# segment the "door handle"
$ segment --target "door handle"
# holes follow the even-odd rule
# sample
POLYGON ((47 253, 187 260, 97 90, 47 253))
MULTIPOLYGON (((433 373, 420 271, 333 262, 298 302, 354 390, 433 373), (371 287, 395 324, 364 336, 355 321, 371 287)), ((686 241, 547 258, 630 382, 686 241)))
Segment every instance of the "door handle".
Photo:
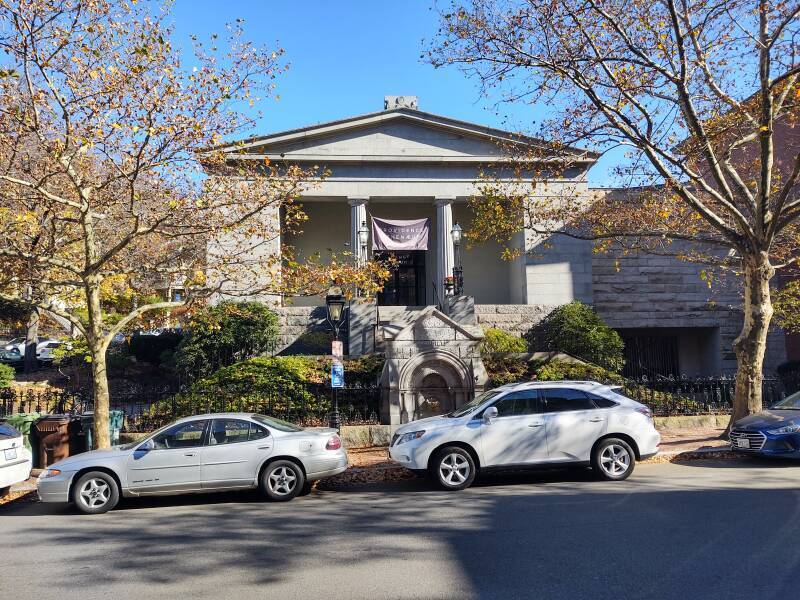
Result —
POLYGON ((527 426, 531 428, 536 428, 540 427, 544 425, 544 423, 531 423, 527 426))
POLYGON ((599 417, 594 417, 589 419, 589 422, 600 422, 605 420, 605 418, 599 417))
POLYGON ((195 452, 188 452, 183 455, 189 457, 196 456, 197 453, 195 452))
POLYGON ((269 445, 264 445, 266 446, 260 446, 256 448, 258 449, 269 449, 272 447, 269 445))

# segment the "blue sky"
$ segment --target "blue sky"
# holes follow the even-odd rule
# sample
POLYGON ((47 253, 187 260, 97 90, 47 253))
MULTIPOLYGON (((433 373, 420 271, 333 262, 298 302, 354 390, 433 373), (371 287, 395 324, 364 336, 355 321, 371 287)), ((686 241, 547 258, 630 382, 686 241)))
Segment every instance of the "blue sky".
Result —
MULTIPOLYGON (((262 104, 264 115, 253 134, 273 132, 383 109, 383 95, 417 95, 420 110, 491 126, 516 130, 530 129, 537 115, 533 107, 496 105, 496 99, 481 99, 476 80, 468 79, 457 69, 436 69, 419 59, 424 47, 423 39, 429 39, 436 33, 438 18, 430 0, 303 0, 292 2, 272 0, 176 0, 173 12, 177 42, 186 44, 190 33, 204 37, 214 32, 223 32, 225 23, 244 17, 248 39, 260 44, 284 47, 290 68, 277 82, 278 101, 272 100, 262 104)), ((606 165, 597 165, 590 175, 591 185, 607 184, 606 165)))

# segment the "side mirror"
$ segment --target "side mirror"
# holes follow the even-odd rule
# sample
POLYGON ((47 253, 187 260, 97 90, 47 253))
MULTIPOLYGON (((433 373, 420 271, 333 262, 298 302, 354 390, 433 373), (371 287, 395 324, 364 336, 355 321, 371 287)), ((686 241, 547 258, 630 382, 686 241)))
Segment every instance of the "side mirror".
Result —
POLYGON ((497 418, 498 414, 498 410, 495 406, 491 406, 486 409, 483 414, 483 420, 484 424, 491 424, 493 419, 497 418))
POLYGON ((148 439, 137 448, 137 451, 143 451, 147 452, 155 449, 155 445, 152 439, 148 439))

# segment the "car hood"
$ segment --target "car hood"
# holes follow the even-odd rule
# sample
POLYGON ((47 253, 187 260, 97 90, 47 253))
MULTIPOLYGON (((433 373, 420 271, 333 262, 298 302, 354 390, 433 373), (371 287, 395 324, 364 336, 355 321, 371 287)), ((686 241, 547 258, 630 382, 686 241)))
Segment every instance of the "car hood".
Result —
POLYGON ((50 465, 51 468, 56 468, 64 470, 71 470, 74 466, 79 465, 85 462, 97 462, 106 459, 116 458, 122 456, 126 456, 132 453, 132 449, 123 450, 121 446, 115 446, 110 448, 94 450, 73 455, 67 458, 50 465))
POLYGON ((417 420, 397 428, 396 433, 401 435, 405 433, 422 430, 428 431, 433 429, 437 429, 446 427, 450 427, 457 423, 461 423, 461 419, 440 415, 417 420))
POLYGON ((794 410, 766 410, 745 417, 735 422, 734 427, 747 430, 758 430, 767 427, 773 428, 781 426, 793 420, 800 421, 800 411, 794 410))

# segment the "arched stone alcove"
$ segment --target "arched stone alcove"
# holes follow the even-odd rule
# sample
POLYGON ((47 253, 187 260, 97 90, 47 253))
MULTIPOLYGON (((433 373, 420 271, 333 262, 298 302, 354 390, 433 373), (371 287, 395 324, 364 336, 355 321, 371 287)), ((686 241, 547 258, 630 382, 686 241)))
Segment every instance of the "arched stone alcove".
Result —
POLYGON ((474 391, 474 378, 472 370, 466 363, 453 353, 439 349, 420 353, 405 364, 401 370, 399 385, 401 423, 452 411, 463 403, 474 391))

